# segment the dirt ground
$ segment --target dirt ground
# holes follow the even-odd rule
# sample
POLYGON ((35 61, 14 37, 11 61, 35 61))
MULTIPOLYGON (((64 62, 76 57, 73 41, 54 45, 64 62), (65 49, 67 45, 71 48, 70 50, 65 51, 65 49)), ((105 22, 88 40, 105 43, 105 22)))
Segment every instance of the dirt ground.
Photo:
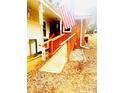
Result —
MULTIPOLYGON (((96 66, 97 64, 96 59, 97 59, 96 55, 97 51, 96 52, 97 48, 96 43, 97 42, 96 35, 91 35, 93 36, 89 36, 88 47, 89 45, 90 49, 83 49, 83 50, 86 56, 87 60, 86 62, 77 59, 77 61, 73 61, 66 63, 62 72, 58 74, 53 73, 43 72, 38 71, 38 69, 42 66, 37 66, 37 68, 29 73, 27 75, 27 93, 97 93, 97 77, 96 79, 97 74, 96 70, 97 70, 96 66)), ((82 50, 82 49, 78 49, 78 52, 77 51, 76 53, 74 49, 75 54, 75 56, 79 56, 83 54, 80 53, 82 50)), ((72 61, 74 57, 71 57, 71 59, 72 61)), ((79 58, 83 59, 82 58, 82 57, 79 58)))

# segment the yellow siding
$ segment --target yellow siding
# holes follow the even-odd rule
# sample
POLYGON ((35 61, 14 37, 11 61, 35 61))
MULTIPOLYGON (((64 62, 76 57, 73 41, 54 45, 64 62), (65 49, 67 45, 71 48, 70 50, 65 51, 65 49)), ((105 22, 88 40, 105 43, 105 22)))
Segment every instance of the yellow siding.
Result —
MULTIPOLYGON (((28 20, 27 29, 27 37, 28 41, 30 39, 37 39, 37 43, 38 45, 42 43, 43 39, 42 41, 42 32, 40 30, 40 25, 36 22, 28 20)), ((41 51, 41 47, 39 45, 38 47, 38 51, 41 51)))
MULTIPOLYGON (((37 39, 38 51, 38 52, 41 51, 41 47, 39 45, 43 42, 42 29, 39 22, 39 3, 38 2, 34 2, 34 4, 32 1, 28 0, 28 2, 27 6, 29 10, 28 9, 29 13, 28 11, 29 15, 27 18, 27 40, 31 39, 37 39)), ((27 41, 27 56, 29 56, 29 42, 27 41)))
MULTIPOLYGON (((28 40, 31 39, 37 39, 38 51, 38 52, 41 51, 41 47, 38 45, 41 44, 43 41, 42 34, 41 30, 42 32, 41 28, 42 29, 40 26, 39 19, 39 2, 38 1, 34 2, 32 0, 28 0, 27 5, 28 10, 27 23, 27 56, 29 56, 29 44, 28 40)), ((36 57, 31 60, 32 61, 27 60, 27 72, 30 72, 31 70, 35 69, 35 68, 37 65, 42 64, 41 57, 41 56, 37 57, 36 59, 36 57)))
POLYGON ((27 62, 27 72, 31 72, 30 71, 35 69, 36 66, 41 64, 42 66, 41 56, 31 61, 27 62))

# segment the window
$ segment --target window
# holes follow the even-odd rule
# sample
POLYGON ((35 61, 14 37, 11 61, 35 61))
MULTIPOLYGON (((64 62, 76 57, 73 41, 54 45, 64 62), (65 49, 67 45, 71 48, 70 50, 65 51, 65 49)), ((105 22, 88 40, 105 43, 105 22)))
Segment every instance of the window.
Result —
POLYGON ((70 28, 66 28, 68 29, 65 29, 65 31, 70 31, 70 28))
POLYGON ((63 32, 68 33, 72 32, 71 31, 71 28, 68 28, 63 31, 63 32))
POLYGON ((43 22, 43 36, 46 37, 46 22, 43 22))
POLYGON ((29 39, 29 48, 30 56, 36 55, 37 53, 37 39, 29 39))

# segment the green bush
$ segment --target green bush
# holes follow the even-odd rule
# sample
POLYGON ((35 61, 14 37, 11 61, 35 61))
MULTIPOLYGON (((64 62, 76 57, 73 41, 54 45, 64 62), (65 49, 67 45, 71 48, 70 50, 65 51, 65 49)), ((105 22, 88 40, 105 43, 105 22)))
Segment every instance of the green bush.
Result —
POLYGON ((86 34, 92 34, 97 33, 96 28, 96 26, 94 25, 92 25, 88 27, 86 34))

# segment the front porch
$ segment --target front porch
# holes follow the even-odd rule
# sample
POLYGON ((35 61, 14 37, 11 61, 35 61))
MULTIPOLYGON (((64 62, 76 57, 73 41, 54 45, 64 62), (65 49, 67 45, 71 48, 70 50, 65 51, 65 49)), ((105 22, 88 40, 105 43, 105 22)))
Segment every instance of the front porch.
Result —
MULTIPOLYGON (((65 63, 70 61, 68 60, 70 59, 69 56, 71 52, 74 48, 74 46, 76 39, 76 34, 70 35, 72 36, 66 36, 67 35, 63 34, 61 35, 60 35, 54 38, 50 39, 49 40, 44 42, 45 43, 38 45, 44 49, 39 55, 39 53, 35 54, 34 58, 33 56, 29 58, 28 59, 27 71, 29 72, 35 68, 38 64, 41 64, 46 66, 46 62, 48 65, 50 62, 50 65, 53 61, 53 64, 55 60, 55 63, 57 59, 59 62, 60 58, 62 62, 60 62, 57 64, 61 63, 59 64, 63 63, 64 61, 64 64, 63 65, 59 65, 61 66, 61 68, 57 67, 55 68, 58 68, 59 72, 56 69, 55 73, 59 73, 61 72, 62 68, 65 63)), ((49 67, 45 69, 43 70, 45 70, 48 69, 47 70, 51 68, 49 67)), ((52 69, 54 69, 53 67, 52 69)))

